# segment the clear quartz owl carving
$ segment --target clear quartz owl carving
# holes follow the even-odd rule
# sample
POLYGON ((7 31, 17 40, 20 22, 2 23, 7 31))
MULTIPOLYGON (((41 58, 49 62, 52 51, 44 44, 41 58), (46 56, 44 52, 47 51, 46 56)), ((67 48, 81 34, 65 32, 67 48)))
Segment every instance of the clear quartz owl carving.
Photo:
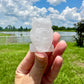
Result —
POLYGON ((51 22, 49 18, 35 18, 34 20, 33 18, 32 25, 32 30, 30 32, 30 38, 32 43, 30 45, 30 51, 33 52, 52 52, 54 50, 54 46, 52 45, 53 37, 53 31, 51 27, 52 27, 52 26, 51 22))

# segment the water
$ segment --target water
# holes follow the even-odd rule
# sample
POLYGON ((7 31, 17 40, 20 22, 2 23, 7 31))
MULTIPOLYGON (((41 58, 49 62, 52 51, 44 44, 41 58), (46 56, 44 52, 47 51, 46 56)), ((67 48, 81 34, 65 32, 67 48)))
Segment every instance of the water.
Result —
POLYGON ((62 31, 64 32, 57 32, 62 36, 75 36, 76 34, 76 32, 66 32, 62 31))
MULTIPOLYGON (((8 43, 10 44, 11 43, 26 43, 31 42, 30 37, 30 32, 0 32, 1 33, 8 34, 12 34, 12 36, 6 37, 0 37, 0 44, 3 43, 9 44, 8 43), (5 39, 5 40, 4 41, 4 39, 5 39)), ((76 34, 76 32, 58 32, 61 36, 61 40, 64 40, 69 42, 73 42, 74 40, 73 36, 77 35, 76 34)))
MULTIPOLYGON (((30 34, 30 32, 0 32, 0 33, 11 34, 15 35, 16 36, 22 36, 20 35, 25 36, 29 36, 30 34)), ((62 36, 71 36, 76 35, 76 32, 63 32, 65 31, 61 32, 59 31, 58 33, 62 36)))
POLYGON ((20 32, 16 31, 18 32, 0 32, 1 33, 7 34, 11 34, 15 36, 29 36, 30 34, 30 32, 20 32))

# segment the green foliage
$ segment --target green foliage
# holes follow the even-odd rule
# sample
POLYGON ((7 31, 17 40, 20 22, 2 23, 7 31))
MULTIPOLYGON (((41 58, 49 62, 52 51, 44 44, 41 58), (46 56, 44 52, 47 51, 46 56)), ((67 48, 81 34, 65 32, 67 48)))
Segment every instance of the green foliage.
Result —
POLYGON ((23 31, 23 27, 21 25, 20 28, 19 27, 18 31, 23 31))
POLYGON ((0 31, 4 30, 3 29, 0 25, 0 31))
MULTIPOLYGON (((0 27, 0 31, 30 31, 32 29, 30 28, 26 28, 28 27, 24 28, 21 26, 19 27, 21 28, 16 28, 15 26, 9 25, 8 26, 4 27, 6 28, 0 27)), ((63 26, 60 27, 53 25, 52 28, 55 32, 55 30, 64 31, 74 31, 76 29, 72 27, 73 28, 67 27, 67 28, 63 26)))
POLYGON ((6 28, 0 27, 0 31, 30 31, 32 29, 30 28, 26 28, 28 27, 24 28, 21 26, 19 27, 21 28, 16 28, 15 26, 9 25, 8 26, 4 27, 6 28))
MULTIPOLYGON (((54 84, 84 84, 84 65, 83 67, 84 63, 84 49, 83 47, 81 48, 77 46, 75 46, 75 43, 67 43, 68 46, 64 54, 63 55, 63 64, 61 69, 57 78, 54 82, 54 84)), ((25 56, 29 49, 29 44, 12 44, 10 45, 0 45, 0 84, 14 84, 15 72, 15 71, 17 67, 21 61, 25 56)))
POLYGON ((53 25, 52 28, 54 31, 57 30, 64 31, 62 30, 67 31, 75 31, 77 29, 75 27, 69 28, 71 27, 67 27, 67 28, 63 26, 60 27, 53 25))
POLYGON ((82 20, 76 24, 73 25, 76 27, 77 37, 75 37, 76 41, 78 46, 83 46, 84 35, 83 37, 82 33, 84 32, 84 20, 82 20))
POLYGON ((58 26, 53 25, 52 28, 54 30, 58 30, 58 26))

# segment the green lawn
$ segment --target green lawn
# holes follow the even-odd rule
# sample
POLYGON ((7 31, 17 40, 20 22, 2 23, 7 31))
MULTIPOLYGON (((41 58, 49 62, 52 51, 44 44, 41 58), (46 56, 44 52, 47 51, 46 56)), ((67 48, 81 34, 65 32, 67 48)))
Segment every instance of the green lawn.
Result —
POLYGON ((0 36, 10 36, 10 34, 6 34, 0 33, 0 36))
POLYGON ((8 34, 0 33, 0 44, 5 44, 6 40, 6 36, 11 36, 11 34, 8 34))
MULTIPOLYGON (((68 46, 64 54, 63 55, 63 65, 59 74, 57 78, 54 82, 54 84, 84 84, 84 47, 80 48, 80 47, 75 46, 75 43, 67 43, 68 46)), ((18 65, 24 57, 29 49, 29 45, 27 44, 12 44, 10 45, 0 45, 0 84, 14 84, 14 81, 15 71, 18 65)))

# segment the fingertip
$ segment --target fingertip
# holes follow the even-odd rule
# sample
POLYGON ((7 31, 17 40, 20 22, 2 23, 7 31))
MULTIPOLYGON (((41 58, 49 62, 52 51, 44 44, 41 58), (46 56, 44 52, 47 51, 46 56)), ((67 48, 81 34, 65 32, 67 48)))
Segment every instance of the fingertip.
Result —
MULTIPOLYGON (((53 38, 59 38, 60 40, 60 34, 58 32, 54 32, 53 37, 53 38)), ((53 39, 55 40, 57 39, 53 39)))
POLYGON ((61 56, 56 56, 54 60, 50 70, 48 72, 46 76, 47 80, 48 81, 52 83, 54 81, 58 74, 61 68, 63 60, 61 56))
POLYGON ((63 60, 62 56, 58 56, 56 57, 54 63, 55 61, 55 66, 59 65, 57 66, 60 67, 61 67, 63 60))
POLYGON ((52 79, 54 80, 57 76, 61 68, 63 62, 63 58, 61 56, 57 56, 55 59, 51 68, 52 72, 52 79))
POLYGON ((59 46, 62 46, 66 48, 67 46, 66 42, 63 40, 62 39, 59 43, 59 46))
POLYGON ((46 53, 42 52, 36 52, 35 55, 36 56, 40 58, 43 58, 48 57, 46 53))
POLYGON ((61 35, 57 32, 54 32, 53 36, 57 36, 56 35, 60 36, 61 35))
POLYGON ((54 47, 56 46, 60 39, 60 37, 59 33, 55 32, 54 32, 53 36, 53 40, 52 45, 53 43, 54 47))

